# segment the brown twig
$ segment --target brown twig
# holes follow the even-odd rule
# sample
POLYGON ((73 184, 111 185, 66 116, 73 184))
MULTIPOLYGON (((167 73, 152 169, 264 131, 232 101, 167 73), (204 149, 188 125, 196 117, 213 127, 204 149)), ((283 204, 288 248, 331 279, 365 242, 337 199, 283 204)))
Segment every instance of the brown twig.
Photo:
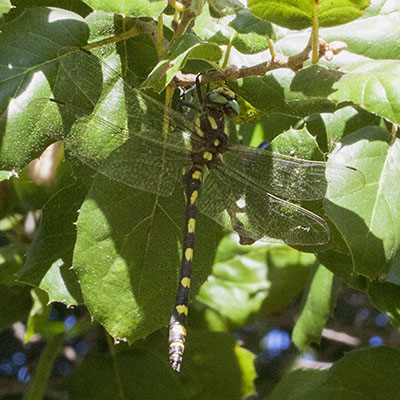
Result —
MULTIPOLYGON (((312 48, 312 43, 310 39, 305 48, 298 54, 291 56, 286 56, 276 52, 271 59, 262 63, 249 67, 238 68, 236 67, 229 67, 223 72, 217 71, 213 71, 203 74, 198 78, 201 84, 222 80, 234 81, 240 78, 251 76, 262 76, 269 71, 282 68, 288 68, 294 71, 297 71, 302 68, 305 61, 309 59, 312 48)), ((196 81, 197 74, 185 74, 178 72, 175 76, 173 84, 182 87, 194 85, 196 81)), ((319 49, 318 53, 320 58, 324 56, 327 52, 332 50, 328 43, 324 39, 319 39, 319 49)), ((346 47, 344 43, 340 51, 346 47)), ((337 49, 337 42, 335 42, 336 46, 337 49)))

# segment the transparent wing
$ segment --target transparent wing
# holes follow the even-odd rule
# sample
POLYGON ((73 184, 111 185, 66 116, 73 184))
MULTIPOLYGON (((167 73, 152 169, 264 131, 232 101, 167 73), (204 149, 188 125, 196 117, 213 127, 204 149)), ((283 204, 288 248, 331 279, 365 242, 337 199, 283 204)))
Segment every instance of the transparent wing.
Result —
POLYGON ((106 121, 93 115, 85 115, 86 111, 62 102, 46 99, 42 99, 31 102, 26 111, 30 116, 31 123, 26 125, 50 132, 59 139, 63 140, 67 151, 74 157, 97 171, 114 180, 135 188, 164 196, 171 195, 177 183, 181 182, 182 169, 190 165, 191 160, 188 156, 184 142, 184 135, 180 135, 181 141, 178 147, 177 135, 170 143, 168 134, 162 132, 142 131, 138 134, 137 130, 123 128, 106 121), (58 130, 58 134, 53 132, 58 130))
POLYGON ((196 126, 187 118, 128 85, 118 73, 91 53, 75 48, 63 48, 59 54, 59 69, 53 91, 58 98, 54 101, 47 99, 34 100, 25 111, 30 121, 29 128, 48 130, 50 136, 64 141, 67 150, 78 159, 108 177, 138 189, 167 196, 172 193, 182 174, 182 169, 190 165, 190 141, 190 133, 196 131, 196 126))
POLYGON ((314 245, 326 243, 330 237, 329 228, 325 221, 315 214, 303 208, 271 195, 257 186, 224 167, 220 167, 210 171, 202 186, 198 204, 199 210, 204 214, 218 223, 238 233, 242 236, 256 240, 266 240, 277 239, 292 245, 314 245))
MULTIPOLYGON (((182 135, 187 135, 196 131, 196 125, 182 114, 164 106, 163 104, 128 84, 120 74, 93 54, 78 48, 67 47, 60 50, 59 58, 60 65, 55 92, 55 97, 65 103, 70 104, 80 109, 82 115, 95 114, 118 126, 123 126, 127 120, 129 129, 137 136, 145 136, 146 140, 152 139, 157 142, 167 142, 170 147, 175 145, 178 152, 182 150, 182 135), (160 133, 169 133, 166 137, 160 133)), ((109 60, 117 63, 118 58, 109 60)))
POLYGON ((269 193, 277 197, 295 201, 320 199, 324 198, 328 184, 335 183, 338 190, 349 191, 360 189, 365 183, 364 176, 357 170, 350 167, 294 158, 260 149, 239 145, 232 145, 229 152, 223 155, 223 163, 225 168, 233 171, 239 176, 260 187, 269 193))

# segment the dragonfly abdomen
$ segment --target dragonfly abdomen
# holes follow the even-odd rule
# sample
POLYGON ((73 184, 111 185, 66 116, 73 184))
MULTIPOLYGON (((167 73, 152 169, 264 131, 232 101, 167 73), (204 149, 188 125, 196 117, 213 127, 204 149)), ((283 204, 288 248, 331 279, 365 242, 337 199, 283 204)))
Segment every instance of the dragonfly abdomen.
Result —
POLYGON ((170 363, 173 369, 179 372, 182 361, 186 337, 189 291, 192 268, 192 261, 194 249, 194 241, 197 207, 197 201, 204 167, 209 169, 216 168, 220 162, 220 157, 228 148, 228 136, 225 130, 225 115, 230 114, 235 96, 233 92, 220 88, 219 93, 209 94, 203 108, 203 112, 195 122, 196 130, 192 135, 192 146, 191 157, 193 165, 185 175, 183 179, 186 197, 186 226, 183 244, 181 267, 174 311, 170 319, 169 342, 169 351, 170 363))
POLYGON ((192 167, 184 176, 186 200, 186 225, 183 243, 182 256, 180 271, 180 275, 176 297, 175 307, 170 320, 169 339, 169 355, 170 363, 173 369, 179 372, 186 338, 189 292, 191 277, 194 248, 195 231, 197 208, 197 202, 201 181, 203 166, 198 165, 192 167))

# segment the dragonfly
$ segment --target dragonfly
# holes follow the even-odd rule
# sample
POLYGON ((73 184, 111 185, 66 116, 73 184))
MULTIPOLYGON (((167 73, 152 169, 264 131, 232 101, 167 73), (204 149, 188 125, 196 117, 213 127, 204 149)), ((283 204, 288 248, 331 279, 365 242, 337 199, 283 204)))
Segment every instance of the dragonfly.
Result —
POLYGON ((186 216, 179 278, 175 304, 169 324, 169 357, 172 368, 180 372, 186 339, 189 292, 194 252, 197 210, 222 226, 238 233, 244 242, 277 240, 292 245, 318 245, 327 243, 330 238, 329 228, 324 219, 299 205, 300 202, 324 198, 329 183, 335 183, 337 187, 359 188, 363 186, 363 174, 351 167, 289 157, 265 149, 230 143, 227 121, 239 112, 235 93, 227 87, 218 88, 204 95, 198 90, 201 108, 196 120, 192 120, 129 85, 122 76, 90 52, 82 49, 66 48, 60 54, 60 67, 64 71, 58 75, 57 84, 59 88, 75 85, 81 96, 78 105, 63 98, 32 100, 28 112, 32 119, 39 120, 50 129, 55 114, 61 115, 65 133, 62 138, 67 149, 83 163, 109 178, 134 188, 165 197, 171 196, 177 185, 182 185, 186 199, 186 216), (114 91, 124 92, 125 110, 115 110, 120 122, 123 113, 124 125, 116 123, 114 112, 100 118, 93 110, 96 104, 86 91, 94 91, 92 82, 99 70, 112 83, 103 86, 102 91, 112 98, 114 91))

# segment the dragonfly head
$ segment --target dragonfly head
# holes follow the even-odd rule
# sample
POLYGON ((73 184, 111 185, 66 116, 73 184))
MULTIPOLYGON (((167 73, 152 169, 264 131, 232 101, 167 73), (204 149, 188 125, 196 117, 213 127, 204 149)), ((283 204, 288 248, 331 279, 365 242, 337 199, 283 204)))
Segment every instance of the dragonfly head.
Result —
POLYGON ((234 116, 239 114, 239 106, 236 99, 236 94, 230 89, 226 87, 221 87, 207 93, 204 102, 204 108, 215 109, 219 109, 223 111, 226 115, 230 116, 234 116))

